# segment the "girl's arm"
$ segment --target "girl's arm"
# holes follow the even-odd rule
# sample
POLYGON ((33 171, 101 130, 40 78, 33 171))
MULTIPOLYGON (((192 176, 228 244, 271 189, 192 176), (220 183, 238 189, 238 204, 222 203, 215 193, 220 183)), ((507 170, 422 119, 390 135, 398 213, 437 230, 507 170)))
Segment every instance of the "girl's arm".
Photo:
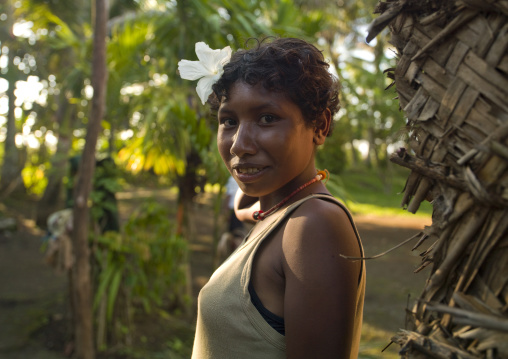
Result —
POLYGON ((260 205, 259 201, 257 197, 251 197, 245 194, 238 188, 235 198, 234 205, 234 210, 237 217, 241 221, 252 223, 256 223, 252 216, 253 212, 260 210, 260 205))
POLYGON ((340 358, 349 359, 351 354, 356 308, 356 301, 362 262, 356 262, 342 258, 340 254, 357 257, 361 255, 359 244, 347 215, 341 208, 334 204, 317 200, 310 200, 300 207, 288 221, 282 243, 282 266, 285 280, 284 307, 287 353, 287 359, 304 358, 340 358))

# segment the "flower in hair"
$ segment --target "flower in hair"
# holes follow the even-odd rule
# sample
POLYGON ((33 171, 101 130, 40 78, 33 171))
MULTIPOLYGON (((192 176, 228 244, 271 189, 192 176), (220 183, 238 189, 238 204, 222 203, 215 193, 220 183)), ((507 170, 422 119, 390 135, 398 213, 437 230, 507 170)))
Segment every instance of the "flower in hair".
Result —
POLYGON ((212 92, 212 85, 217 82, 224 72, 223 66, 229 62, 231 57, 232 51, 230 47, 228 46, 222 49, 211 49, 208 45, 203 42, 198 42, 195 46, 195 50, 199 61, 180 60, 178 64, 178 68, 181 78, 188 80, 195 80, 199 79, 196 90, 203 104, 205 103, 212 92))

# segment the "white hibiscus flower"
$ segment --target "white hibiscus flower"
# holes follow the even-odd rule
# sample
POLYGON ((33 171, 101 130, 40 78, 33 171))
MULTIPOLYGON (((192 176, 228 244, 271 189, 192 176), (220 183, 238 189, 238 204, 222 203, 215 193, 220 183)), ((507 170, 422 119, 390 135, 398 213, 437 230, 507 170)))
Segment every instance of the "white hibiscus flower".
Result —
POLYGON ((224 71, 223 66, 229 62, 232 54, 231 48, 228 46, 222 49, 213 50, 208 45, 203 42, 198 42, 195 46, 195 50, 199 61, 181 60, 178 64, 178 68, 181 78, 188 80, 195 80, 199 79, 196 90, 203 104, 205 103, 212 92, 212 86, 222 75, 224 71))

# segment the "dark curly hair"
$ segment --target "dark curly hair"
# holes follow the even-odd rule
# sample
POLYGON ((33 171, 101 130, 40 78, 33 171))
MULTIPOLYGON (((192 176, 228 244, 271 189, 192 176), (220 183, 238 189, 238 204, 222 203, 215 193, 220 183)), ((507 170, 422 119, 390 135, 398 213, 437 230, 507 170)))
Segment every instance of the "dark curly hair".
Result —
POLYGON ((224 72, 220 79, 212 86, 213 92, 209 99, 213 113, 216 114, 220 106, 221 99, 228 96, 228 91, 235 82, 240 81, 253 86, 260 83, 269 91, 279 92, 284 94, 299 107, 307 124, 311 127, 327 107, 331 112, 332 118, 340 108, 338 95, 340 87, 338 79, 328 71, 329 64, 325 60, 323 54, 314 46, 301 39, 291 38, 277 38, 267 42, 268 38, 260 41, 255 39, 256 46, 250 49, 240 50, 233 54, 229 63, 224 66, 224 72))

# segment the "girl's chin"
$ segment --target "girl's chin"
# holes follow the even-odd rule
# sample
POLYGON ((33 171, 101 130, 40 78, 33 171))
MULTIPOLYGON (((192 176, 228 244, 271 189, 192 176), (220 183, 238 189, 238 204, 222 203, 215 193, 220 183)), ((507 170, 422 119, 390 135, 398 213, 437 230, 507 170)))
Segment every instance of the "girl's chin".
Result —
POLYGON ((251 197, 258 198, 266 195, 271 193, 269 190, 261 188, 257 188, 257 186, 249 185, 244 183, 243 187, 241 184, 240 188, 245 195, 251 197))

